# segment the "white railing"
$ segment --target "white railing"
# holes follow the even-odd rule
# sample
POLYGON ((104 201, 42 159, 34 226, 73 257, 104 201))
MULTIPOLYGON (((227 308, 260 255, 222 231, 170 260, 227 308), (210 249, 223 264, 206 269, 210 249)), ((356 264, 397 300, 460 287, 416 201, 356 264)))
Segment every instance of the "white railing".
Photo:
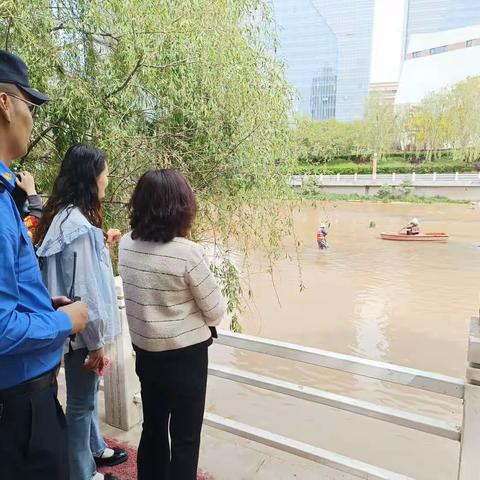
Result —
POLYGON ((465 185, 480 186, 480 173, 443 173, 419 174, 414 172, 407 174, 400 174, 396 173, 388 174, 347 174, 325 175, 295 175, 290 178, 290 185, 298 187, 307 181, 314 181, 320 185, 387 185, 400 185, 403 183, 408 182, 415 186, 425 185, 426 186, 448 186, 465 185))
MULTIPOLYGON (((356 399, 223 365, 211 364, 209 368, 210 375, 324 405, 448 439, 461 442, 458 480, 478 480, 480 475, 480 319, 473 319, 471 324, 466 381, 439 374, 283 342, 224 331, 220 331, 216 342, 223 345, 359 375, 464 400, 464 412, 462 425, 457 425, 437 419, 356 399)), ((413 480, 406 476, 264 430, 206 412, 204 422, 208 425, 225 431, 302 457, 363 479, 388 480, 413 480)), ((139 406, 141 402, 138 386, 138 380, 134 379, 132 353, 126 349, 129 337, 125 330, 123 340, 119 340, 122 353, 114 356, 118 365, 105 380, 105 391, 115 391, 106 398, 107 421, 114 426, 128 430, 139 418, 139 406), (112 401, 121 402, 112 405, 112 401)), ((117 286, 123 321, 126 326, 122 287, 119 279, 117 286)))

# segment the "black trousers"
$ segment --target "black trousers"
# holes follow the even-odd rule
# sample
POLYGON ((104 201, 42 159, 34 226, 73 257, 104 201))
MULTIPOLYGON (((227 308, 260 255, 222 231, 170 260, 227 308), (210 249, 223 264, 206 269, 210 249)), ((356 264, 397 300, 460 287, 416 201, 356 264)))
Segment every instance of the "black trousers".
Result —
POLYGON ((164 352, 147 352, 136 348, 136 371, 141 383, 141 392, 144 418, 141 438, 138 451, 137 462, 138 480, 196 480, 200 443, 201 430, 203 421, 208 369, 208 343, 176 351, 164 352))
POLYGON ((0 480, 69 480, 67 441, 67 429, 64 413, 57 399, 57 387, 56 383, 37 391, 0 398, 0 480))

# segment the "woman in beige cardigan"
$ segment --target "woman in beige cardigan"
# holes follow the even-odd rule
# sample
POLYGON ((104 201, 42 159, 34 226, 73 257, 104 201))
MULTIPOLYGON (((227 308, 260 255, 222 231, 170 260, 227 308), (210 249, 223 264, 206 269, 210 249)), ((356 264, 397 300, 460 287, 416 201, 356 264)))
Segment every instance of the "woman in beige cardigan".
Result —
POLYGON ((208 347, 212 342, 210 327, 217 325, 226 313, 226 302, 211 271, 202 246, 187 239, 196 215, 195 196, 185 177, 175 170, 166 169, 146 172, 138 182, 130 203, 130 220, 132 231, 121 239, 119 254, 119 271, 123 279, 127 314, 132 341, 136 352, 136 372, 140 379, 144 420, 137 461, 138 480, 196 480, 201 429, 205 403, 208 361, 208 347))

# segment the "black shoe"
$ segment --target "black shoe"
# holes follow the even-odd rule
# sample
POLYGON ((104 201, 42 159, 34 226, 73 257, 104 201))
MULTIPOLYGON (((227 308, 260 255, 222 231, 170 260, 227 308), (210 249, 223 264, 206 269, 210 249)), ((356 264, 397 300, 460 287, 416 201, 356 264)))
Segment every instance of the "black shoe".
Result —
POLYGON ((112 475, 113 474, 108 473, 106 474, 104 474, 104 480, 119 480, 119 478, 112 475))
MULTIPOLYGON (((113 448, 114 454, 110 457, 106 458, 102 458, 102 456, 98 457, 93 457, 95 458, 95 462, 98 467, 109 467, 113 466, 118 465, 127 461, 128 459, 128 453, 124 449, 118 448, 113 448)), ((109 474, 105 475, 105 480, 118 480, 114 477, 109 478, 106 476, 111 474, 109 474)))

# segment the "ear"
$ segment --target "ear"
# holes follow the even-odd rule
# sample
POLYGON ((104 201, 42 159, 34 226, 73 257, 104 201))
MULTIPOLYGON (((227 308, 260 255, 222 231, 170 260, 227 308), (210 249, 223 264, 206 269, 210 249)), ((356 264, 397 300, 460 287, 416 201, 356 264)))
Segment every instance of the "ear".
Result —
POLYGON ((7 123, 11 123, 12 109, 12 104, 9 97, 6 93, 2 92, 0 92, 0 118, 3 118, 7 123))

